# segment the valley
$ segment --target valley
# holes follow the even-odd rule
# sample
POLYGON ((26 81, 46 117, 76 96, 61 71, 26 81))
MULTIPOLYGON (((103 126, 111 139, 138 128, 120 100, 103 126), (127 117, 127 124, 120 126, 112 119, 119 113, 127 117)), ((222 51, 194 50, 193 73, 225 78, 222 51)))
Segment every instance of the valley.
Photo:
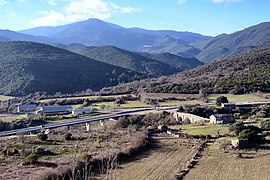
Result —
POLYGON ((48 0, 44 1, 22 0, 11 1, 0 0, 0 179, 7 180, 130 180, 176 180, 243 180, 269 179, 270 156, 270 25, 269 2, 265 0, 258 2, 243 0, 201 0, 193 1, 181 0, 167 1, 159 0, 153 1, 85 0, 48 0))

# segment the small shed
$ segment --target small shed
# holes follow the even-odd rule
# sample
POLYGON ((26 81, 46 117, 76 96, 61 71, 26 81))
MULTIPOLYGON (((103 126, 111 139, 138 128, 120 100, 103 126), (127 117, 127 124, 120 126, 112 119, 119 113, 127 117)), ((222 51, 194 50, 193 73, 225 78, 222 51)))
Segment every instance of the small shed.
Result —
POLYGON ((89 108, 80 108, 78 109, 74 109, 72 110, 72 114, 75 115, 87 114, 91 113, 91 109, 89 108))
POLYGON ((233 103, 222 103, 221 106, 222 107, 230 109, 235 109, 236 107, 237 106, 233 103))
POLYGON ((163 131, 167 131, 168 129, 169 128, 165 125, 159 125, 158 128, 158 130, 163 131))
POLYGON ((247 148, 248 144, 248 139, 238 139, 234 140, 231 140, 231 143, 234 148, 243 149, 247 148))
POLYGON ((210 124, 230 124, 235 122, 234 116, 231 114, 213 114, 215 115, 211 115, 210 118, 210 124))

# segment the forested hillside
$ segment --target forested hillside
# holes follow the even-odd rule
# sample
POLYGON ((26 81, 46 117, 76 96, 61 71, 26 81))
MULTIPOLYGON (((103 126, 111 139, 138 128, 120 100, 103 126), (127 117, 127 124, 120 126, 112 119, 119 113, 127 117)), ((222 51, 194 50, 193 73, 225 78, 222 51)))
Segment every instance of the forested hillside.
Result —
POLYGON ((116 85, 119 83, 127 82, 136 80, 146 77, 138 73, 120 67, 114 66, 97 61, 65 50, 48 45, 30 42, 21 42, 4 42, 0 43, 0 60, 1 64, 0 69, 0 94, 14 95, 17 96, 42 91, 51 94, 58 92, 67 93, 72 93, 84 90, 88 88, 95 90, 108 86, 116 85))
POLYGON ((260 91, 266 92, 270 92, 270 46, 267 46, 248 51, 232 57, 222 59, 209 64, 204 65, 197 68, 182 72, 172 76, 157 78, 125 84, 115 87, 104 89, 104 90, 117 92, 130 91, 136 91, 159 92, 188 93, 199 93, 199 90, 210 93, 244 93, 260 91))

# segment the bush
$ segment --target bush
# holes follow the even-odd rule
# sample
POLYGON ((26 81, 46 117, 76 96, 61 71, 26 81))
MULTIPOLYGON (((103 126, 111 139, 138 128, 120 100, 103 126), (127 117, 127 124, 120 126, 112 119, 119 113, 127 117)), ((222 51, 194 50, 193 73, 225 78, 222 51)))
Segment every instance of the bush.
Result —
POLYGON ((248 127, 244 127, 246 128, 242 130, 239 134, 239 139, 247 139, 252 142, 257 142, 257 141, 261 140, 260 136, 257 134, 261 132, 261 129, 255 126, 246 126, 248 127))
POLYGON ((240 122, 237 122, 229 126, 229 131, 232 132, 233 132, 237 135, 239 135, 240 132, 244 129, 245 129, 244 123, 242 121, 238 121, 240 122))
POLYGON ((25 158, 24 163, 25 165, 36 164, 38 163, 38 160, 39 156, 35 153, 33 153, 29 155, 25 158))
POLYGON ((43 155, 45 152, 44 148, 43 148, 39 146, 39 147, 36 148, 36 154, 41 155, 43 155))
POLYGON ((266 121, 262 121, 260 125, 263 130, 270 130, 270 120, 264 120, 266 121))
POLYGON ((40 139, 42 141, 46 141, 48 139, 48 135, 44 133, 46 132, 42 131, 41 132, 37 134, 38 139, 40 139))
POLYGON ((216 100, 216 105, 221 106, 222 103, 228 103, 228 101, 227 97, 223 96, 219 96, 216 100))
POLYGON ((70 133, 65 133, 63 139, 64 137, 64 140, 68 141, 73 139, 72 136, 72 134, 70 133))

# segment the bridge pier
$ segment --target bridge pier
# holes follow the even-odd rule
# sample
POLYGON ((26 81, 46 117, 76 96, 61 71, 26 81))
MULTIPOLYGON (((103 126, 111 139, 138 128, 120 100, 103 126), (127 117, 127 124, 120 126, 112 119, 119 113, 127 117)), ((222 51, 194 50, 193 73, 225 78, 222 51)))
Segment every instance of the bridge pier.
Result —
POLYGON ((100 120, 100 125, 103 126, 104 126, 104 121, 100 120))
POLYGON ((86 131, 89 132, 90 130, 90 123, 85 123, 86 125, 86 131))

